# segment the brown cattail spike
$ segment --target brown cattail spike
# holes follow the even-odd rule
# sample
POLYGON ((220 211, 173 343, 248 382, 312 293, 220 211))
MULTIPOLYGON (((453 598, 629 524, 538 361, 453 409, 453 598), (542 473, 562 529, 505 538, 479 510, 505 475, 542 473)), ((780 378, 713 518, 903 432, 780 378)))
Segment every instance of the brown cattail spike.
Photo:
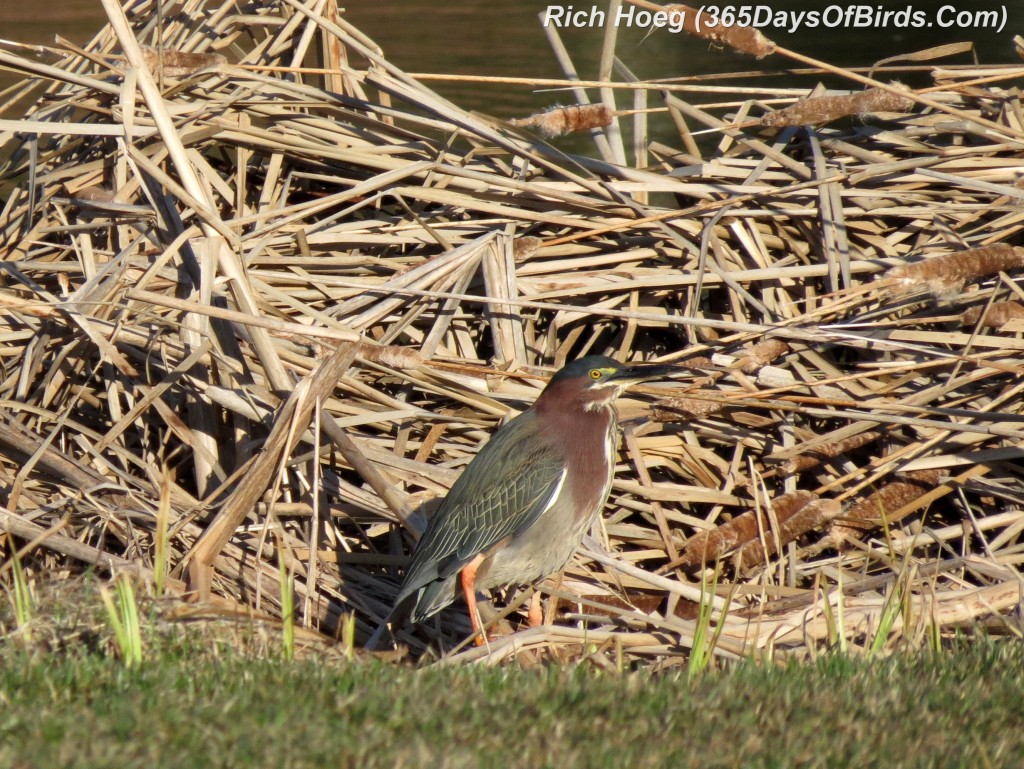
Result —
POLYGON ((768 339, 760 342, 745 345, 746 355, 738 360, 737 367, 745 373, 752 373, 758 369, 774 361, 789 352, 791 348, 786 342, 778 339, 768 339))
MULTIPOLYGON (((848 95, 812 97, 803 100, 789 107, 765 114, 761 119, 762 125, 770 127, 801 126, 827 123, 851 115, 857 115, 862 118, 870 114, 880 112, 908 112, 912 107, 914 102, 909 98, 878 88, 871 88, 862 92, 848 95)), ((896 88, 909 91, 906 87, 899 84, 892 84, 896 88)))
POLYGON ((159 69, 164 77, 175 78, 182 78, 204 69, 226 63, 226 57, 220 54, 188 52, 173 50, 164 50, 160 51, 148 47, 143 49, 143 57, 148 67, 155 72, 159 69))
POLYGON ((416 368, 423 364, 422 357, 418 351, 411 348, 387 345, 382 345, 368 341, 360 341, 357 350, 357 356, 363 360, 403 370, 416 368))
POLYGON ((943 479, 944 471, 935 469, 910 472, 904 474, 903 479, 890 482, 856 503, 846 511, 841 520, 833 525, 830 538, 839 543, 848 536, 857 536, 864 531, 880 527, 883 523, 890 524, 898 520, 895 514, 902 510, 904 515, 913 511, 907 506, 923 496, 943 479))
POLYGON ((882 431, 872 430, 867 430, 851 437, 821 446, 805 454, 793 457, 782 464, 781 469, 786 474, 795 474, 817 466, 826 460, 836 457, 869 444, 881 438, 883 434, 882 431))
POLYGON ((683 4, 672 4, 660 7, 652 3, 630 0, 635 5, 646 8, 654 8, 667 13, 671 24, 681 26, 682 30, 689 34, 754 56, 759 59, 775 52, 776 44, 752 27, 740 25, 725 12, 725 6, 717 16, 683 4))
POLYGON ((543 239, 533 236, 523 236, 515 239, 513 246, 513 257, 516 264, 526 261, 537 253, 543 244, 543 239))
MULTIPOLYGON (((748 543, 754 543, 760 546, 758 539, 760 530, 769 531, 773 524, 764 510, 746 512, 714 529, 698 533, 688 541, 684 550, 676 560, 661 569, 663 571, 678 567, 687 568, 711 562, 748 543)), ((772 501, 772 511, 784 543, 799 535, 794 534, 787 541, 785 524, 806 506, 820 499, 811 491, 795 491, 781 496, 772 501)), ((830 509, 817 512, 807 520, 815 520, 830 509)), ((799 533, 803 533, 808 528, 802 528, 799 533)), ((751 551, 751 563, 755 559, 751 551)))
POLYGON ((795 540, 805 533, 821 529, 841 513, 841 504, 835 499, 813 499, 787 518, 778 520, 778 531, 769 529, 765 534, 763 543, 758 539, 749 542, 742 546, 737 554, 737 568, 744 569, 765 563, 771 556, 779 552, 783 546, 795 540))
POLYGON ((613 116, 611 110, 603 104, 559 107, 521 119, 513 119, 508 122, 513 126, 535 128, 547 137, 552 138, 573 132, 605 127, 611 124, 613 116))
POLYGON ((884 278, 893 282, 895 290, 902 293, 925 288, 938 298, 959 292, 967 282, 1006 271, 1024 267, 1024 248, 1001 243, 933 257, 920 261, 893 267, 884 274, 884 278))
POLYGON ((960 321, 963 326, 974 326, 981 321, 984 326, 998 328, 1012 320, 1024 318, 1024 304, 1013 301, 993 303, 986 311, 985 307, 972 307, 961 314, 960 321))
POLYGON ((660 399, 654 406, 651 414, 656 421, 667 422, 685 422, 709 415, 721 410, 725 404, 717 401, 680 397, 660 399))

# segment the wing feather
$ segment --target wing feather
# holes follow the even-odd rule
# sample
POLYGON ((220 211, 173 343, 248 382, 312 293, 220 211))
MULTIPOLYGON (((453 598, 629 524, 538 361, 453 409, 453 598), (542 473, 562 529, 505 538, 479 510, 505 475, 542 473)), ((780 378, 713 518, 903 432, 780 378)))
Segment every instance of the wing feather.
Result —
MULTIPOLYGON (((475 557, 505 539, 531 526, 552 502, 564 479, 564 463, 560 454, 549 441, 539 439, 535 414, 528 410, 501 428, 481 450, 456 482, 429 523, 414 553, 396 603, 396 608, 416 593, 422 597, 424 588, 434 583, 448 581, 475 557)), ((431 607, 432 613, 447 604, 450 600, 431 607)))

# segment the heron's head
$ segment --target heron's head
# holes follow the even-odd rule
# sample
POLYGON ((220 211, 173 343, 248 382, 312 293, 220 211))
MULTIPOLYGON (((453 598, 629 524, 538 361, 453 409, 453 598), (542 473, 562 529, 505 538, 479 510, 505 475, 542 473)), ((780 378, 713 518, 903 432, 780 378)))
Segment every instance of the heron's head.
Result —
POLYGON ((541 396, 548 406, 569 408, 581 402, 586 410, 596 410, 613 404, 620 394, 632 385, 662 377, 678 371, 673 365, 623 364, 605 356, 592 355, 578 359, 567 364, 553 376, 541 396))

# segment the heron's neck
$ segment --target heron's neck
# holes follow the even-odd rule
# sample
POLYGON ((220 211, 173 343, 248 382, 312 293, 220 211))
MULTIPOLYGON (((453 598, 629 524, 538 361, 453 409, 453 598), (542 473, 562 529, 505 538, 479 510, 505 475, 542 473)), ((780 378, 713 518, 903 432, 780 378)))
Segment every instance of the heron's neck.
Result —
POLYGON ((564 459, 576 513, 588 519, 599 512, 607 496, 615 463, 617 413, 611 400, 568 398, 563 400, 551 400, 546 403, 538 402, 538 415, 549 428, 545 433, 564 459))
POLYGON ((575 444, 582 444, 583 448, 595 441, 604 442, 610 433, 614 433, 617 423, 617 413, 613 401, 605 399, 566 398, 557 400, 541 399, 535 406, 543 423, 551 425, 550 434, 558 437, 571 450, 575 444))
POLYGON ((602 423, 609 419, 614 424, 617 420, 617 414, 614 405, 618 392, 610 388, 595 390, 580 390, 572 383, 555 382, 547 388, 535 405, 537 411, 544 414, 545 419, 564 420, 570 425, 579 420, 600 420, 602 423))

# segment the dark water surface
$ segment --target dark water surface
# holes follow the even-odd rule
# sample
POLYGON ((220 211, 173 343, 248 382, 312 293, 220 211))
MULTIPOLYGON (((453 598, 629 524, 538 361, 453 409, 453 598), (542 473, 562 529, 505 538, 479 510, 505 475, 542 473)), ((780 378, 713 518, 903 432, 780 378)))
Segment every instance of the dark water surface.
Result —
MULTIPOLYGON (((348 18, 381 45, 391 61, 408 71, 556 78, 563 77, 539 20, 549 6, 588 12, 593 8, 605 10, 605 27, 611 18, 606 3, 472 2, 443 4, 429 0, 405 0, 386 4, 354 3, 347 7, 348 18)), ((857 26, 856 18, 827 29, 822 21, 813 29, 805 19, 794 32, 774 27, 762 27, 762 33, 784 47, 841 67, 870 66, 882 58, 957 42, 974 42, 976 52, 941 60, 945 63, 1020 63, 1012 43, 1013 34, 1024 34, 1024 0, 1007 4, 1003 32, 983 28, 976 12, 1000 9, 1000 4, 977 2, 950 7, 972 13, 965 26, 942 28, 936 12, 947 3, 909 4, 895 2, 835 5, 783 2, 730 7, 746 7, 762 21, 770 17, 782 21, 781 10, 792 25, 796 13, 833 8, 829 22, 858 8, 860 23, 871 22, 876 26, 857 26), (901 28, 902 17, 884 18, 884 10, 909 9, 920 14, 916 20, 931 27, 901 28)), ((770 78, 750 78, 749 85, 812 87, 807 78, 795 79, 785 72, 795 64, 780 55, 761 59, 718 48, 687 34, 619 24, 616 54, 641 79, 689 77, 724 72, 765 71, 775 74, 770 78)), ((514 115, 524 103, 546 105, 558 100, 557 95, 532 93, 526 86, 457 86, 440 82, 435 88, 448 96, 457 95, 462 104, 503 117, 514 115)), ((583 79, 596 79, 604 29, 597 26, 557 30, 583 79)), ((947 10, 940 22, 957 19, 947 10)), ((570 94, 562 95, 562 103, 572 103, 570 94)))
MULTIPOLYGON (((606 27, 611 17, 606 4, 578 2, 557 4, 517 0, 459 2, 430 0, 401 0, 378 2, 355 0, 344 7, 347 18, 381 45, 390 60, 409 72, 548 78, 562 77, 539 19, 548 7, 589 13, 592 8, 606 11, 606 27)), ((1001 4, 993 2, 931 3, 880 3, 831 5, 776 1, 746 6, 760 20, 785 21, 797 31, 771 26, 761 30, 780 45, 839 66, 868 66, 883 58, 948 43, 974 41, 975 52, 945 59, 940 63, 1020 63, 1013 50, 1012 36, 1024 33, 1024 0, 1001 4), (796 22, 798 12, 830 10, 832 27, 796 22), (1003 31, 983 28, 978 12, 1000 11, 1003 31), (914 22, 914 13, 922 27, 907 28, 906 21, 914 22), (946 29, 938 24, 959 21, 946 29), (937 10, 948 6, 941 20, 937 10)), ((635 16, 633 26, 619 23, 616 53, 639 78, 681 78, 722 72, 767 71, 772 76, 729 81, 755 86, 810 87, 815 81, 785 74, 795 64, 780 55, 760 59, 722 50, 687 35, 637 27, 635 16)), ((22 1, 0 0, 0 37, 25 43, 50 43, 57 33, 81 45, 106 21, 99 0, 22 1)), ((547 105, 574 103, 569 93, 538 92, 526 86, 432 83, 437 90, 466 107, 501 117, 515 116, 547 105)), ((604 29, 599 26, 558 30, 582 78, 596 79, 604 29)), ((902 79, 913 84, 925 83, 911 75, 902 79)), ((9 73, 0 72, 4 84, 12 83, 9 73)))

